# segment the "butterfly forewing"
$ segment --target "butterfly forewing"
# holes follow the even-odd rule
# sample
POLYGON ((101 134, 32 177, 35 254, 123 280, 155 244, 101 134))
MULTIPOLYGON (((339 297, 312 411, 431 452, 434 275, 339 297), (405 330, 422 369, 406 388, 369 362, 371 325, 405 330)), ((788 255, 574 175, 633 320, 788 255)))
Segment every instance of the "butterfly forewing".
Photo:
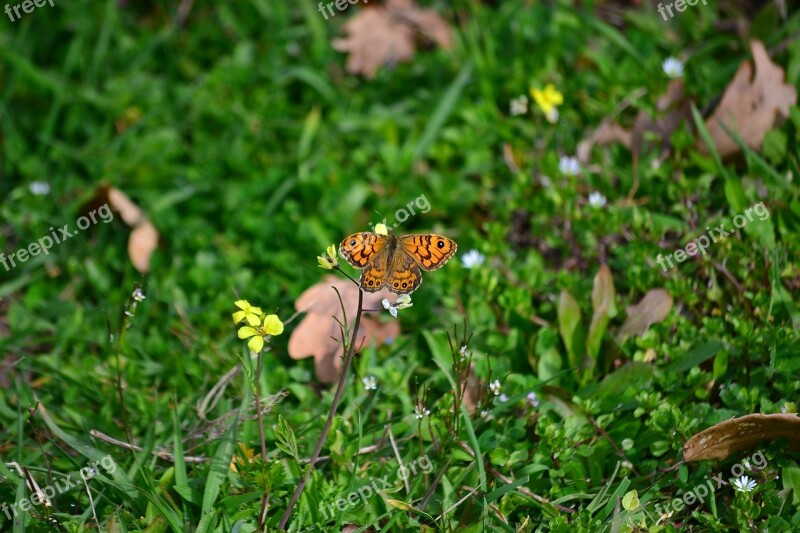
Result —
POLYGON ((353 266, 360 269, 364 268, 379 254, 386 244, 387 237, 377 234, 369 232, 362 232, 353 234, 344 239, 340 244, 339 250, 340 256, 353 266))
POLYGON ((428 271, 435 270, 442 267, 457 251, 457 244, 452 240, 444 236, 433 234, 413 234, 400 237, 399 242, 402 247, 417 263, 421 269, 428 271))

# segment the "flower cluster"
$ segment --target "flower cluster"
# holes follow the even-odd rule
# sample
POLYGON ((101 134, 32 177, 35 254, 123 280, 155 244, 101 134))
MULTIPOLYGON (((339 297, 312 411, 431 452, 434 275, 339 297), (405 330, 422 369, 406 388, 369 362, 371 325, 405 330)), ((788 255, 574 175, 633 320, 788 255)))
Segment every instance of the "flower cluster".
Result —
POLYGON ((260 307, 253 306, 246 300, 239 300, 234 303, 240 310, 233 313, 232 316, 235 325, 244 321, 249 325, 242 326, 238 331, 238 337, 241 339, 249 339, 247 346, 253 352, 258 353, 262 351, 265 341, 265 337, 275 335, 280 335, 284 330, 284 325, 276 314, 265 315, 260 307))

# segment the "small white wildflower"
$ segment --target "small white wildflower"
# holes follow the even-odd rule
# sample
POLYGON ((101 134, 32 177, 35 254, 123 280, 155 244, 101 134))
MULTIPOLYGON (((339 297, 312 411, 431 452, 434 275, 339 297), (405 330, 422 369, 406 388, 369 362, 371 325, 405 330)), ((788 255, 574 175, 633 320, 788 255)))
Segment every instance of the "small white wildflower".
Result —
POLYGON ((459 349, 459 353, 462 359, 466 358, 471 357, 472 352, 468 350, 466 344, 459 349))
POLYGON ((508 398, 506 394, 505 393, 498 395, 498 401, 502 403, 508 401, 508 398))
POLYGON ((581 170, 581 168, 577 158, 573 157, 565 156, 561 156, 559 160, 559 169, 562 174, 569 176, 575 176, 579 174, 581 170))
POLYGON ((535 408, 539 406, 540 402, 535 392, 531 391, 526 397, 526 401, 530 407, 535 408))
POLYGON ((389 311, 392 317, 397 318, 398 314, 397 308, 392 305, 389 301, 388 299, 384 298, 382 302, 383 307, 389 311))
POLYGON ((528 99, 526 95, 522 95, 517 98, 512 99, 510 102, 510 112, 511 116, 516 116, 526 114, 528 110, 528 99))
POLYGON ((461 257, 462 265, 467 269, 472 269, 481 266, 485 260, 485 256, 478 251, 474 249, 472 249, 461 257))
POLYGON ((496 379, 497 380, 495 380, 489 384, 489 390, 496 396, 500 394, 501 386, 501 385, 500 381, 496 379))
POLYGON ((550 177, 545 175, 541 175, 539 178, 539 183, 540 181, 541 186, 546 188, 551 186, 552 185, 552 181, 550 177))
POLYGON ((674 79, 679 78, 683 76, 684 68, 684 64, 678 59, 673 57, 669 57, 662 62, 662 68, 664 72, 669 78, 674 79))
POLYGON ((400 295, 394 303, 389 302, 389 300, 385 298, 382 300, 382 304, 385 309, 387 309, 394 318, 397 318, 399 309, 403 309, 408 308, 413 306, 411 298, 408 294, 400 295))
POLYGON ((418 406, 415 406, 415 410, 414 414, 417 419, 421 419, 425 416, 431 415, 430 414, 430 412, 428 408, 418 406))
POLYGON ((50 193, 51 189, 49 183, 42 181, 34 181, 29 184, 29 188, 30 192, 34 195, 45 195, 50 193))
POLYGON ((597 191, 593 191, 589 196, 588 200, 590 205, 595 208, 600 208, 605 206, 607 202, 606 197, 597 191))
POLYGON ((142 302, 147 297, 143 294, 142 289, 138 287, 133 291, 132 296, 133 299, 138 302, 142 302))
POLYGON ((362 383, 366 391, 367 390, 376 390, 377 384, 376 377, 372 375, 369 375, 362 378, 362 383))
POLYGON ((735 479, 732 483, 736 490, 740 492, 750 492, 755 488, 757 484, 755 480, 751 479, 747 476, 742 476, 742 477, 735 479))

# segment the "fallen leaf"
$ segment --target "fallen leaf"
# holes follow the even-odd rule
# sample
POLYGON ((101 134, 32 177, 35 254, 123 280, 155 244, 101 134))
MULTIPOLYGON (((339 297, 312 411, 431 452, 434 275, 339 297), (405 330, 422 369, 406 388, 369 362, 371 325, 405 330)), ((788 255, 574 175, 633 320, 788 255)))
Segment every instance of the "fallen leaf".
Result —
POLYGON ((445 48, 449 48, 453 44, 449 26, 434 10, 418 8, 413 0, 390 0, 383 6, 371 6, 361 10, 343 25, 347 38, 335 39, 332 43, 335 50, 349 53, 346 68, 349 73, 362 75, 372 79, 380 66, 388 63, 392 64, 411 60, 416 50, 415 36, 417 33, 445 48))
MULTIPOLYGON (((288 346, 289 355, 295 360, 313 356, 315 360, 315 369, 318 380, 323 383, 334 383, 340 374, 343 351, 341 341, 341 329, 334 316, 340 321, 344 322, 339 298, 332 287, 336 288, 341 295, 348 323, 352 325, 357 309, 358 289, 351 281, 328 275, 323 280, 304 291, 295 303, 296 311, 308 313, 291 334, 288 346)), ((382 323, 363 313, 357 339, 358 346, 384 343, 389 339, 395 338, 401 333, 397 319, 382 323)), ((388 298, 393 301, 396 297, 387 291, 373 293, 364 293, 363 309, 382 309, 381 299, 388 298)))
POLYGON ((129 237, 128 246, 128 255, 134 267, 141 273, 147 273, 150 269, 150 258, 154 250, 157 248, 159 236, 158 232, 151 222, 145 219, 134 228, 129 237))
POLYGON ((685 444, 683 448, 683 459, 687 462, 694 462, 704 460, 723 460, 734 452, 750 448, 763 440, 771 441, 781 438, 787 438, 791 444, 792 449, 800 451, 800 418, 795 414, 752 414, 737 418, 726 420, 694 435, 685 444))
POLYGON ((627 317, 619 331, 618 336, 619 342, 630 336, 640 336, 644 334, 652 324, 658 323, 664 320, 671 310, 673 305, 673 299, 665 289, 650 289, 638 304, 627 307, 627 317))
MULTIPOLYGON (((726 131, 725 127, 737 133, 748 146, 756 150, 760 150, 765 135, 775 124, 778 117, 789 117, 789 108, 797 103, 797 90, 794 86, 784 83, 785 77, 784 70, 771 61, 763 43, 754 39, 750 44, 754 62, 744 61, 727 87, 719 104, 712 115, 707 119, 705 124, 718 151, 723 158, 739 152, 740 147, 726 131)), ((697 147, 708 154, 708 147, 699 139, 697 147)))
POLYGON ((154 225, 149 221, 141 208, 117 188, 106 185, 102 185, 93 200, 91 205, 106 204, 117 213, 128 226, 133 228, 128 240, 128 252, 130 260, 137 271, 143 274, 150 271, 150 259, 153 252, 158 247, 159 234, 154 225))

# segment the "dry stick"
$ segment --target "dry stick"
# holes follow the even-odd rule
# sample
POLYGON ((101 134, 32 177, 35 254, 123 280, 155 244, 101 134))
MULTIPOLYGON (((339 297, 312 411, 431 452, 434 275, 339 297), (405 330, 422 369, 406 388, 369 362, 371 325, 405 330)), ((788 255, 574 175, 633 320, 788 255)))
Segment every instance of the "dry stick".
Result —
POLYGON ((306 472, 297 487, 287 508, 282 517, 278 527, 279 530, 284 530, 294 507, 299 499, 319 457, 322 448, 328 434, 346 383, 348 373, 355 351, 355 346, 359 328, 362 311, 363 301, 363 292, 359 286, 358 306, 352 336, 345 355, 337 387, 329 413, 321 434, 311 458, 306 472))

